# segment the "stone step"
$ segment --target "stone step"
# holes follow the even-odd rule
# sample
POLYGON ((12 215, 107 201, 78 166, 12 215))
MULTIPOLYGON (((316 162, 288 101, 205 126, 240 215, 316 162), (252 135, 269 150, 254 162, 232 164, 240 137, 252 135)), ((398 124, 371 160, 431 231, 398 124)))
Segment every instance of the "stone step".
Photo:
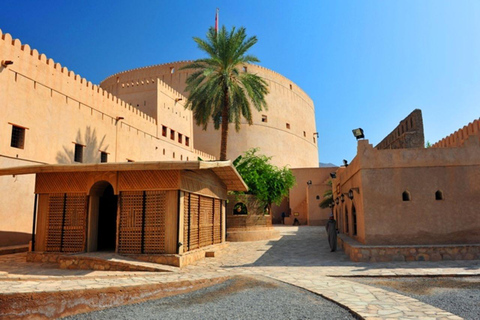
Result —
POLYGON ((95 253, 86 253, 70 255, 61 257, 58 262, 61 269, 99 270, 112 271, 136 271, 159 272, 171 272, 176 270, 176 268, 171 266, 163 265, 157 263, 140 261, 113 253, 93 252, 95 253))

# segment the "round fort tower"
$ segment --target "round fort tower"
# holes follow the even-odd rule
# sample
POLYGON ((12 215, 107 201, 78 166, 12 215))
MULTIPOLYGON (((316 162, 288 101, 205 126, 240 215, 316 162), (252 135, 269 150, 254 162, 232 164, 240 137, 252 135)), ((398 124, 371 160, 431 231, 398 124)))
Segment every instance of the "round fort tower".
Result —
MULTIPOLYGON (((287 165, 292 168, 307 167, 318 167, 317 132, 315 122, 315 113, 313 101, 304 91, 290 80, 275 72, 257 65, 246 65, 242 71, 257 74, 268 82, 269 93, 266 98, 268 110, 260 111, 252 110, 253 124, 249 126, 246 121, 242 120, 241 130, 237 133, 232 125, 229 131, 227 153, 228 159, 234 159, 248 149, 258 147, 261 153, 272 157, 272 163, 279 166, 287 165)), ((184 91, 186 86, 185 82, 192 70, 179 70, 191 61, 182 61, 129 70, 115 74, 102 81, 100 86, 114 95, 138 108, 145 113, 155 117, 152 107, 152 96, 156 95, 156 87, 138 85, 144 82, 158 79, 187 97, 188 93, 184 91)), ((206 131, 193 123, 193 136, 194 148, 219 158, 221 130, 214 130, 213 123, 209 124, 206 131)))

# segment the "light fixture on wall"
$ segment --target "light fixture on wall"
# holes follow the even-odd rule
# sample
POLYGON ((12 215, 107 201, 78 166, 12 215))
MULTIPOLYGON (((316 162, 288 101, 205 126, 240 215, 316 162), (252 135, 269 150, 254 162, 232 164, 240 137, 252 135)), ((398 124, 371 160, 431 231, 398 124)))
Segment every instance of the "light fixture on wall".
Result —
POLYGON ((335 202, 338 206, 339 202, 339 200, 338 196, 335 200, 335 202))
POLYGON ((307 183, 308 186, 311 186, 312 184, 312 180, 308 180, 307 183))
POLYGON ((343 159, 344 166, 347 167, 349 166, 347 165, 349 165, 347 160, 345 159, 343 159))
POLYGON ((363 129, 362 128, 352 129, 353 134, 357 140, 365 138, 363 129))
POLYGON ((333 179, 337 178, 336 177, 336 172, 332 172, 331 174, 330 172, 330 177, 333 179))
POLYGON ((2 60, 1 63, 2 66, 6 68, 8 65, 12 65, 13 63, 13 61, 9 60, 2 60))
POLYGON ((349 200, 350 199, 352 200, 354 197, 354 192, 353 194, 354 189, 359 195, 359 188, 351 188, 348 193, 349 200))
POLYGON ((343 192, 340 196, 340 199, 342 203, 345 201, 343 192))

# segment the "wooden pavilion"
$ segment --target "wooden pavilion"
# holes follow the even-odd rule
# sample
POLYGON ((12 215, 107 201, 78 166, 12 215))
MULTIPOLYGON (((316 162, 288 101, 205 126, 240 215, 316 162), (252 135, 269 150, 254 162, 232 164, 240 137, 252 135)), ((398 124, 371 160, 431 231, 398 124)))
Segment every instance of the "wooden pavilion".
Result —
MULTIPOLYGON (((32 251, 51 253, 72 253, 102 251, 113 251, 119 254, 142 256, 154 256, 170 255, 181 256, 209 246, 225 243, 225 214, 227 191, 246 191, 247 187, 230 161, 216 162, 190 161, 188 162, 151 162, 51 165, 41 165, 0 169, 0 175, 36 174, 34 221, 32 241, 32 251)), ((167 261, 159 259, 163 262, 176 265, 167 261)))

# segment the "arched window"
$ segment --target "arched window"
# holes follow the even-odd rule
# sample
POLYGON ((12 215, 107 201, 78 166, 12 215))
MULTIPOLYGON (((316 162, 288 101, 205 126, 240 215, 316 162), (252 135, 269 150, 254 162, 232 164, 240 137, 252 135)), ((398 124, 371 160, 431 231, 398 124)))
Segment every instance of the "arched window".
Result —
POLYGON ((349 232, 349 226, 348 215, 348 211, 346 207, 345 209, 345 233, 348 234, 349 232))
POLYGON ((353 230, 353 235, 357 235, 357 222, 356 209, 354 205, 352 203, 352 218, 353 228, 352 232, 353 230))
POLYGON ((444 200, 443 192, 441 190, 437 190, 435 193, 435 200, 444 200))
POLYGON ((402 194, 402 200, 405 201, 411 201, 411 197, 410 192, 406 191, 405 190, 402 194))
POLYGON ((239 202, 234 205, 233 212, 234 215, 244 215, 248 214, 248 211, 246 205, 243 203, 239 202))

